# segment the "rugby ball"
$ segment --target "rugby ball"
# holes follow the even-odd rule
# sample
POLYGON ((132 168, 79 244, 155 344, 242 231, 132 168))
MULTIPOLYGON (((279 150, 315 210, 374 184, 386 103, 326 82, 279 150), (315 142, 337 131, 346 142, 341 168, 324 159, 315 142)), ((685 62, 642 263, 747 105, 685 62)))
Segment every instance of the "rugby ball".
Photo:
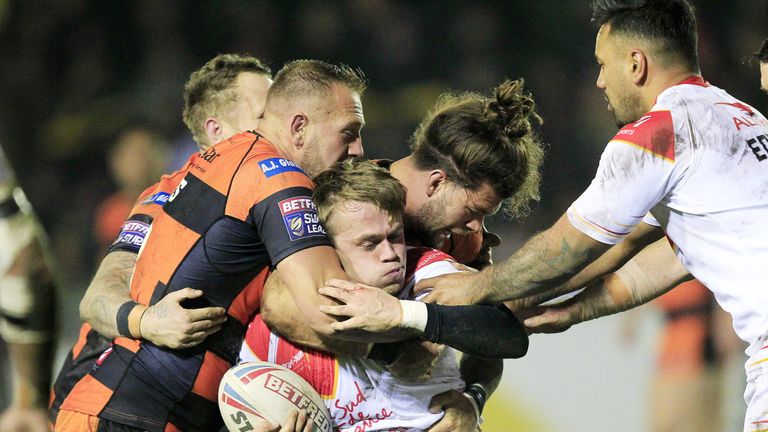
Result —
POLYGON ((269 362, 255 361, 240 364, 227 371, 220 382, 218 393, 218 403, 220 412, 228 430, 232 432, 253 430, 252 424, 265 420, 281 426, 293 409, 304 410, 308 413, 308 421, 313 424, 312 432, 332 432, 331 418, 320 395, 301 377, 289 369, 269 362))

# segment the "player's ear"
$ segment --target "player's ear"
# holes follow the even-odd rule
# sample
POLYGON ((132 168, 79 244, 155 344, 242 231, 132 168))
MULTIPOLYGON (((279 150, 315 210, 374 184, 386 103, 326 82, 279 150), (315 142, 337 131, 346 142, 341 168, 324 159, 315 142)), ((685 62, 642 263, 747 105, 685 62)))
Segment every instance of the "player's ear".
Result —
POLYGON ((205 132, 210 144, 215 144, 219 142, 223 139, 223 127, 220 123, 219 120, 213 117, 210 117, 205 119, 204 126, 205 132))
POLYGON ((632 49, 630 52, 632 72, 631 72, 633 83, 636 85, 643 85, 647 79, 648 67, 648 58, 642 50, 638 49, 632 49))
POLYGON ((430 171, 427 179, 426 192, 429 197, 435 194, 442 184, 447 181, 447 178, 444 171, 439 169, 435 169, 430 171))
POLYGON ((303 113, 296 113, 291 117, 290 126, 290 131, 293 145, 297 150, 302 148, 304 145, 304 140, 306 129, 308 122, 307 116, 303 113))

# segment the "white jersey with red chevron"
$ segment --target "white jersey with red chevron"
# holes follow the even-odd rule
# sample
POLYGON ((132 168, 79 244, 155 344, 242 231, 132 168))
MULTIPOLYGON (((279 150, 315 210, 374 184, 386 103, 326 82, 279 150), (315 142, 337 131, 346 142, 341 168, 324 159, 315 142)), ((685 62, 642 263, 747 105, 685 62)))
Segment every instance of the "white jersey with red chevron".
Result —
MULTIPOLYGON (((420 383, 407 382, 394 377, 378 362, 364 358, 336 357, 324 353, 302 349, 270 331, 258 315, 249 327, 241 352, 241 361, 265 360, 287 367, 306 379, 321 395, 338 430, 342 432, 381 431, 423 431, 443 417, 443 413, 431 414, 428 407, 433 396, 449 390, 463 390, 464 383, 460 376, 454 351, 446 347, 440 355, 428 381, 420 383)), ((457 271, 451 263, 451 257, 443 252, 425 248, 409 248, 405 287, 399 295, 403 298, 409 298, 413 285, 421 279, 457 271)))
POLYGON ((569 208, 567 214, 573 226, 600 242, 614 244, 626 236, 650 211, 674 244, 676 253, 691 274, 712 290, 721 306, 732 314, 735 330, 740 337, 751 344, 748 353, 753 353, 762 346, 761 341, 768 331, 768 280, 764 273, 768 255, 768 121, 761 113, 699 77, 692 77, 660 93, 651 111, 637 121, 622 128, 608 144, 602 155, 597 174, 588 189, 569 208))

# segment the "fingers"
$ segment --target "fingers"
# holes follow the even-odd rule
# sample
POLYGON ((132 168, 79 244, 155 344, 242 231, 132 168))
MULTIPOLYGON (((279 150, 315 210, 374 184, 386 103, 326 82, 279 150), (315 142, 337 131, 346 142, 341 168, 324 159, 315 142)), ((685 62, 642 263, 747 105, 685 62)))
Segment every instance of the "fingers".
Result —
POLYGON ((558 310, 547 309, 543 313, 528 318, 523 321, 523 323, 527 330, 533 333, 555 333, 565 331, 571 326, 568 322, 568 314, 558 310))
POLYGON ((308 416, 306 410, 298 410, 294 409, 289 414, 283 425, 279 430, 279 432, 312 432, 312 422, 308 422, 308 416))
POLYGON ((442 304, 440 293, 432 291, 420 300, 421 301, 425 303, 440 304, 442 304))
POLYGON ((226 319, 226 309, 219 307, 204 307, 206 308, 192 309, 184 309, 187 311, 188 321, 193 322, 207 320, 220 323, 224 322, 226 319))
POLYGON ((319 308, 321 312, 331 315, 338 316, 353 316, 352 308, 347 305, 320 305, 319 308))
POLYGON ((414 293, 419 294, 424 291, 428 290, 433 289, 436 285, 444 276, 436 276, 438 277, 427 278, 423 279, 416 284, 414 288, 414 293))
POLYGON ((330 286, 326 285, 326 286, 319 288, 318 293, 331 298, 342 302, 346 302, 350 297, 349 291, 338 287, 330 286))
POLYGON ((180 290, 179 290, 166 294, 165 298, 171 299, 178 303, 186 299, 191 299, 199 297, 203 295, 203 292, 204 291, 190 288, 185 288, 180 290))
MULTIPOLYGON (((225 314, 226 310, 220 307, 204 307, 206 308, 186 309, 189 314, 189 321, 197 321, 205 319, 213 319, 225 314)), ((190 288, 186 288, 168 293, 160 302, 172 302, 178 304, 185 300, 197 298, 203 296, 203 292, 204 291, 190 288)))
POLYGON ((448 400, 449 400, 451 396, 450 392, 445 392, 437 395, 432 398, 429 408, 430 413, 437 413, 442 410, 448 400))
POLYGON ((336 279, 331 279, 327 281, 323 284, 327 287, 332 287, 342 289, 350 290, 354 290, 359 289, 358 285, 352 282, 346 280, 336 279))
POLYGON ((334 322, 330 324, 331 328, 335 331, 340 332, 358 329, 365 329, 364 325, 365 323, 360 318, 355 317, 344 321, 334 322))
POLYGON ((299 416, 295 430, 299 431, 301 427, 301 432, 312 432, 313 427, 311 421, 309 421, 309 417, 306 410, 302 410, 299 416))

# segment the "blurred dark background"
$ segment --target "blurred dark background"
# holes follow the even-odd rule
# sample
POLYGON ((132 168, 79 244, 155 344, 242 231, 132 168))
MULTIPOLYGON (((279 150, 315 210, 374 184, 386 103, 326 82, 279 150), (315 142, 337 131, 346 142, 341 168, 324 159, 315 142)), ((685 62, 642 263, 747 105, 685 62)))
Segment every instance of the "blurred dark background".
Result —
MULTIPOLYGON (((191 72, 220 52, 248 52, 268 63, 275 72, 286 61, 298 58, 315 58, 362 68, 371 81, 363 102, 367 124, 363 134, 367 157, 396 159, 405 155, 410 134, 439 93, 449 89, 487 92, 505 78, 524 77, 545 122, 539 132, 548 145, 540 205, 522 222, 510 222, 497 215, 488 224, 506 240, 495 256, 503 259, 533 232, 548 227, 586 187, 594 174, 603 146, 616 130, 600 90, 594 86, 598 70, 593 57, 594 35, 588 1, 414 1, 380 0, 332 1, 310 0, 289 1, 73 0, 0 0, 0 141, 50 237, 53 253, 63 284, 62 297, 65 304, 61 319, 67 329, 78 326, 75 306, 104 252, 99 229, 105 218, 122 218, 120 211, 102 208, 112 195, 156 182, 158 172, 174 170, 195 148, 181 120, 183 84, 191 72), (118 135, 136 124, 154 133, 157 143, 150 151, 139 145, 118 152, 118 135), (140 172, 128 187, 110 167, 109 159, 115 155, 140 172), (160 170, 146 168, 161 162, 160 170)), ((766 0, 694 0, 699 21, 701 71, 706 79, 764 112, 768 109, 768 97, 759 92, 757 64, 742 64, 742 59, 758 48, 768 32, 766 0)), ((63 344, 68 346, 74 336, 65 332, 63 344)))

